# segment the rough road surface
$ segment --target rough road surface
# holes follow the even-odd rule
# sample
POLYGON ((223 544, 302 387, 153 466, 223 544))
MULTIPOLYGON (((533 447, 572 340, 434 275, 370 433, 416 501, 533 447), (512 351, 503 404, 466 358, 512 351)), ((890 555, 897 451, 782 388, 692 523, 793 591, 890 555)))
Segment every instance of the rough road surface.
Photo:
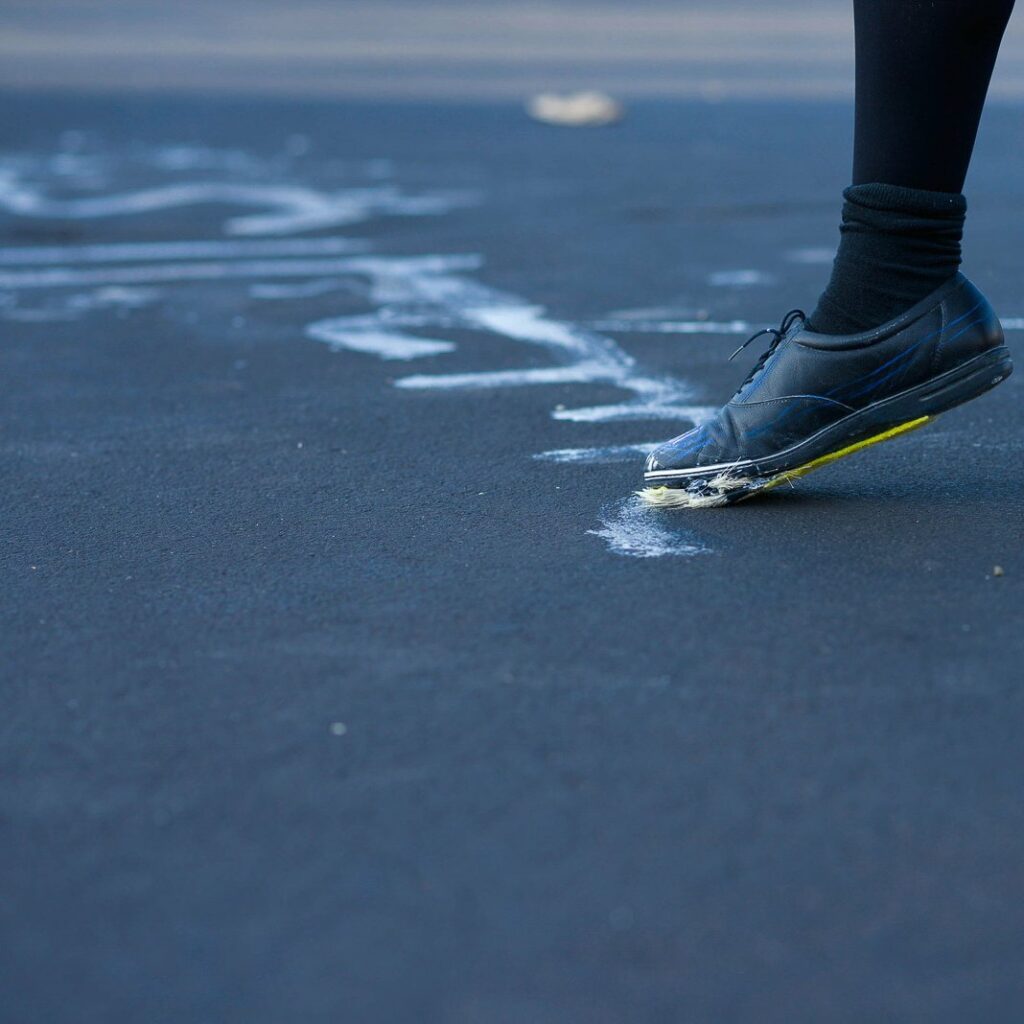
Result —
MULTIPOLYGON (((922 431, 736 509, 692 514, 643 511, 631 499, 646 446, 688 428, 747 371, 726 357, 748 333, 813 300, 824 279, 849 158, 850 108, 823 105, 639 104, 616 129, 574 133, 533 124, 515 107, 71 100, 7 96, 0 119, 0 321, 4 714, 0 723, 0 956, 5 1019, 18 1024, 200 1021, 503 1024, 714 1022, 1015 1021, 1024 997, 1024 763, 1023 375, 922 431)), ((996 106, 988 113, 972 178, 967 269, 1005 316, 1019 357, 1024 319, 1024 113, 996 106)))

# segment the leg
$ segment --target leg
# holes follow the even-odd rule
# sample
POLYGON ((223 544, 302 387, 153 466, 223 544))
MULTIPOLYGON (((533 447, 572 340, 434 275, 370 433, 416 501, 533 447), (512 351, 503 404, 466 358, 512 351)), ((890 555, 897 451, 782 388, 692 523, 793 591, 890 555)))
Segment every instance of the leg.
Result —
POLYGON ((997 316, 982 294, 958 270, 966 204, 961 192, 996 54, 1013 0, 855 0, 857 39, 857 92, 854 184, 845 191, 841 240, 828 287, 809 321, 795 309, 776 327, 752 336, 771 335, 772 341, 733 397, 705 423, 655 449, 646 460, 644 498, 664 506, 705 507, 730 503, 786 482, 875 443, 920 427, 938 414, 985 393, 1011 374, 1012 363, 997 316))
POLYGON ((916 189, 958 193, 962 190, 995 60, 1015 0, 855 0, 856 64, 856 101, 853 185, 881 182, 916 189))
POLYGON ((852 333, 877 326, 896 316, 939 287, 957 272, 966 203, 961 193, 994 63, 1014 0, 855 0, 857 66, 853 186, 846 190, 840 244, 831 279, 810 320, 813 329, 826 334, 852 333))

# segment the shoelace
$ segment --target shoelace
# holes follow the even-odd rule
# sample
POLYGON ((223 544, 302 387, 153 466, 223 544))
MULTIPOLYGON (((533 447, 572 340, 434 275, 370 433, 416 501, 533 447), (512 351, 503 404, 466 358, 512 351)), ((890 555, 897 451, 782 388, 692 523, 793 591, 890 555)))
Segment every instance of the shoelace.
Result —
POLYGON ((793 309, 785 314, 778 328, 766 328, 758 331, 752 335, 729 356, 730 362, 755 340, 764 335, 773 335, 773 340, 752 369, 741 387, 750 381, 764 365, 783 338, 797 320, 806 322, 807 317, 802 309, 793 309))

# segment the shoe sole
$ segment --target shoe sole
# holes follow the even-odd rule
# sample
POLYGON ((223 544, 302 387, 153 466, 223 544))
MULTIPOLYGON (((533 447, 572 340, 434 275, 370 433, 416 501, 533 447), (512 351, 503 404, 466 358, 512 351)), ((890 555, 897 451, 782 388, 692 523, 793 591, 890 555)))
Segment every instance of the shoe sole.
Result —
POLYGON ((857 411, 787 450, 756 460, 745 460, 681 472, 670 477, 645 474, 645 481, 657 481, 657 485, 645 488, 637 493, 649 504, 661 507, 714 507, 735 503, 795 479, 872 445, 894 438, 924 425, 937 415, 982 395, 1007 378, 1012 371, 1012 361, 1007 347, 1000 345, 923 384, 857 411))

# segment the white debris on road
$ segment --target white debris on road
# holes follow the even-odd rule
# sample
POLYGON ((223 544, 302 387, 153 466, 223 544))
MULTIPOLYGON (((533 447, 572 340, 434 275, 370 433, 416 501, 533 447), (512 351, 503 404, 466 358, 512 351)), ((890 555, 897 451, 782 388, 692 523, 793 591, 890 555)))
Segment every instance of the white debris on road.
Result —
POLYGON ((541 93, 530 98, 526 105, 527 113, 536 120, 553 125, 579 127, 608 125, 621 120, 625 112, 623 105, 606 94, 594 91, 585 91, 569 94, 541 93))

